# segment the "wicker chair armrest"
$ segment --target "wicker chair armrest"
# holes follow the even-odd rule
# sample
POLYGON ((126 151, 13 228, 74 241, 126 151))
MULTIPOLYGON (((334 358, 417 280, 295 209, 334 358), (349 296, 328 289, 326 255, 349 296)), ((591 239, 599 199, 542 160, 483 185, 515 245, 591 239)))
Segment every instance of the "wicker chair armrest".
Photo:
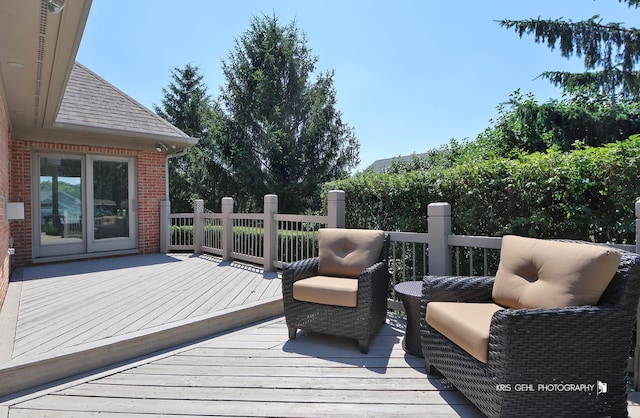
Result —
MULTIPOLYGON (((618 306, 610 305, 599 306, 587 305, 580 306, 570 306, 554 308, 515 309, 509 308, 498 311, 493 315, 491 323, 490 334, 498 335, 503 332, 526 329, 526 333, 519 334, 517 339, 524 339, 528 337, 534 339, 539 338, 534 334, 538 333, 563 335, 563 328, 569 332, 574 331, 579 332, 575 327, 583 327, 587 334, 591 334, 595 331, 597 326, 608 328, 614 326, 613 322, 617 322, 628 314, 618 306)), ((606 333, 606 328, 601 331, 606 333)))
POLYGON ((369 287, 374 287, 383 283, 387 283, 389 279, 389 274, 386 262, 378 262, 373 265, 365 269, 361 274, 358 279, 358 289, 363 289, 369 287))
POLYGON ((423 289, 422 294, 423 304, 432 301, 463 302, 488 302, 492 301, 492 290, 495 277, 489 276, 425 276, 423 280, 423 289))
POLYGON ((365 269, 358 278, 358 306, 365 307, 369 310, 376 311, 381 309, 386 313, 387 300, 390 277, 387 261, 381 261, 365 269))
POLYGON ((313 257, 311 258, 305 259, 290 263, 285 263, 283 266, 282 279, 293 282, 318 275, 319 257, 313 257))
POLYGON ((504 365, 496 373, 496 378, 502 382, 508 382, 526 376, 534 375, 539 378, 556 376, 558 370, 563 370, 565 364, 574 363, 576 358, 580 358, 586 369, 597 364, 606 363, 605 369, 625 369, 630 346, 634 317, 624 310, 612 305, 603 306, 576 306, 557 308, 517 309, 506 309, 496 312, 491 321, 489 341, 489 364, 504 365), (526 359, 537 359, 534 364, 526 359))
POLYGON ((293 304, 293 286, 296 281, 315 276, 318 274, 318 257, 305 259, 290 263, 284 263, 282 271, 282 279, 281 283, 283 295, 283 299, 285 306, 285 312, 288 305, 293 304))

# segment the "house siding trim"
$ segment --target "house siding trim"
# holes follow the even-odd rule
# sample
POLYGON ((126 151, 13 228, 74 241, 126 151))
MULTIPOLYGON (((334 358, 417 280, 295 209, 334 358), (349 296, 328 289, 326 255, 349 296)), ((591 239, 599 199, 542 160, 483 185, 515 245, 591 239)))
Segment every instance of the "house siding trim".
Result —
POLYGON ((11 234, 11 225, 5 217, 5 197, 10 201, 13 196, 9 193, 10 161, 9 152, 10 130, 6 107, 0 89, 0 308, 5 298, 8 288, 10 276, 10 257, 8 253, 11 234))

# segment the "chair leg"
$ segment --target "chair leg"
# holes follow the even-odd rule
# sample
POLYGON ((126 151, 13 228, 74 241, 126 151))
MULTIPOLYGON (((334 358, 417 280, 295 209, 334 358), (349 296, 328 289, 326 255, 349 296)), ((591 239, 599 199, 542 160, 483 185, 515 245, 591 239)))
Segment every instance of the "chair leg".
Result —
POLYGON ((425 367, 427 375, 429 375, 440 374, 437 369, 426 360, 425 361, 425 367))
POLYGON ((367 354, 368 353, 369 345, 369 340, 367 339, 359 339, 358 342, 360 350, 363 354, 367 354))
POLYGON ((288 327, 289 336, 290 337, 288 338, 292 340, 296 338, 297 330, 297 328, 293 327, 288 327))

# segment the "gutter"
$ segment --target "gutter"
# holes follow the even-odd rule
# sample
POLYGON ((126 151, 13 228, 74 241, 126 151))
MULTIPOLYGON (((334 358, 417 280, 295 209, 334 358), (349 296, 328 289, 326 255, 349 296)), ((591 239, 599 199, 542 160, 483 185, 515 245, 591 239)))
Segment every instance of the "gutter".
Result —
POLYGON ((109 128, 94 126, 62 122, 56 122, 53 127, 74 131, 81 131, 84 133, 91 133, 102 134, 122 138, 134 138, 144 140, 150 143, 155 143, 160 142, 179 145, 181 148, 194 146, 199 142, 199 138, 193 138, 185 135, 184 137, 164 134, 109 128))

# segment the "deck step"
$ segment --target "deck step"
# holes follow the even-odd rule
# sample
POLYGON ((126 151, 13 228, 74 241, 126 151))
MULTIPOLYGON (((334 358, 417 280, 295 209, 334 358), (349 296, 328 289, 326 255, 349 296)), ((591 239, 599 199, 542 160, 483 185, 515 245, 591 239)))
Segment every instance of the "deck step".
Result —
POLYGON ((283 314, 282 296, 268 299, 241 306, 226 309, 204 316, 187 319, 140 331, 77 346, 72 348, 60 350, 22 360, 13 360, 0 365, 0 402, 5 398, 10 398, 37 390, 42 386, 78 375, 84 374, 184 344, 283 314))

